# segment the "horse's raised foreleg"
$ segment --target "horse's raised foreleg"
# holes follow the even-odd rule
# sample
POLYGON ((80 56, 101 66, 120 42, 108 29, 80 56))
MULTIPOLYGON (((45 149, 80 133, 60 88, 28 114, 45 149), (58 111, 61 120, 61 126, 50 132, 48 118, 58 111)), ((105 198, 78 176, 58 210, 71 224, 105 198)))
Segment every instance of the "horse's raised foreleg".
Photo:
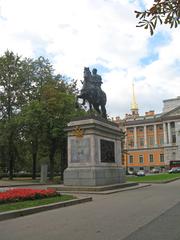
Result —
POLYGON ((107 115, 105 105, 101 105, 101 113, 102 117, 106 119, 107 117, 107 115))
POLYGON ((84 106, 86 102, 86 99, 84 97, 83 100, 82 105, 84 106))
POLYGON ((79 104, 78 99, 79 99, 79 95, 78 95, 75 100, 75 107, 78 108, 79 108, 79 104))
POLYGON ((99 108, 99 105, 97 104, 93 104, 94 109, 100 114, 101 114, 101 112, 99 108))
POLYGON ((89 103, 89 110, 92 111, 92 105, 93 104, 89 103))
POLYGON ((81 98, 79 99, 83 99, 83 101, 81 105, 83 105, 84 106, 86 102, 86 98, 85 98, 84 94, 80 94, 82 95, 77 95, 76 99, 76 103, 78 103, 78 99, 81 98))

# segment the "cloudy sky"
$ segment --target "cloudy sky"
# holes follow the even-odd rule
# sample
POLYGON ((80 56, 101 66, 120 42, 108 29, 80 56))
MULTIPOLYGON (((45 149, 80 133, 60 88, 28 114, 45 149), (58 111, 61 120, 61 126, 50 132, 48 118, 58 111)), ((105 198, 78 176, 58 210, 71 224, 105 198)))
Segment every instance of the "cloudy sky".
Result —
POLYGON ((123 117, 125 113, 129 113, 132 93, 132 83, 134 80, 135 86, 135 92, 140 112, 141 115, 146 111, 154 109, 158 113, 162 111, 162 102, 164 99, 173 98, 180 95, 180 53, 179 42, 180 36, 179 29, 169 30, 167 26, 162 26, 157 29, 155 34, 152 38, 147 30, 136 28, 137 21, 135 17, 134 10, 139 10, 151 6, 153 0, 0 0, 0 52, 1 56, 7 48, 24 57, 35 57, 43 56, 50 59, 55 68, 56 72, 73 78, 78 80, 80 86, 80 80, 83 79, 83 70, 84 66, 92 68, 96 67, 103 80, 102 88, 107 93, 107 111, 110 116, 119 116, 123 117))

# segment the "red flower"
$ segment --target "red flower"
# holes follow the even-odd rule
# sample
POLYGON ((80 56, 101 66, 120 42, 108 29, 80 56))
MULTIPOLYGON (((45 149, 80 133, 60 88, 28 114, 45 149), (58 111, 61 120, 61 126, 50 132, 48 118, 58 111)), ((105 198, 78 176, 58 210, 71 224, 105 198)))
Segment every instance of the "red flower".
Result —
POLYGON ((57 192, 56 191, 51 189, 45 190, 46 189, 41 190, 37 189, 31 189, 27 188, 23 189, 14 188, 16 189, 11 189, 4 192, 0 192, 0 204, 3 203, 19 201, 26 200, 30 200, 43 198, 48 197, 56 196, 57 194, 57 192))

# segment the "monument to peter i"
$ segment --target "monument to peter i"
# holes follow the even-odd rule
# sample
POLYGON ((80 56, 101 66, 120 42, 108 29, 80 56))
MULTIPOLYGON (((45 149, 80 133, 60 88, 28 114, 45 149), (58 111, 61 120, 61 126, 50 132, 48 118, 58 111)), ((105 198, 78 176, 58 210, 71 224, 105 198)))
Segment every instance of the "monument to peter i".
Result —
POLYGON ((78 97, 82 99, 82 104, 88 103, 90 110, 94 109, 97 113, 92 115, 73 120, 68 125, 66 129, 68 133, 68 167, 64 172, 64 186, 101 186, 125 183, 125 178, 124 171, 121 164, 121 142, 122 132, 115 124, 107 120, 105 104, 106 106, 106 95, 101 88, 102 81, 101 76, 97 74, 97 70, 93 69, 92 74, 89 68, 84 68, 84 75, 83 86, 78 97))

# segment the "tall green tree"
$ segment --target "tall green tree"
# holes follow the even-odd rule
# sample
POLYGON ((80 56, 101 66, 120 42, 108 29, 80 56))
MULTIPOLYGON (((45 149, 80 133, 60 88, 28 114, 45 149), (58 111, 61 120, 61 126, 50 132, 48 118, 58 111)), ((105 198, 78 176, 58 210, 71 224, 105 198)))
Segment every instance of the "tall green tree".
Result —
POLYGON ((28 162, 31 154, 32 178, 35 179, 37 167, 44 156, 48 161, 50 172, 50 177, 52 180, 54 173, 54 166, 58 156, 65 156, 66 136, 64 132, 64 127, 74 116, 78 115, 85 114, 83 110, 75 110, 75 97, 77 93, 76 81, 67 79, 59 74, 54 76, 54 71, 52 66, 48 59, 40 57, 38 59, 22 58, 7 50, 0 58, 0 139, 0 160, 5 168, 8 162, 9 178, 13 179, 13 170, 23 168, 23 164, 28 162))
POLYGON ((0 135, 3 137, 7 150, 8 154, 9 170, 9 176, 11 180, 13 177, 13 172, 14 164, 16 153, 16 146, 15 142, 17 125, 16 117, 20 111, 21 107, 25 102, 25 99, 21 92, 24 80, 22 77, 22 65, 20 57, 12 52, 6 51, 4 55, 0 59, 0 117, 1 125, 3 124, 3 130, 0 135))
POLYGON ((21 135, 20 137, 24 140, 24 144, 27 145, 27 150, 30 154, 31 155, 32 169, 32 179, 36 179, 37 163, 38 156, 39 144, 41 137, 42 133, 43 113, 42 105, 40 101, 36 100, 32 100, 29 104, 22 108, 22 111, 19 117, 19 123, 20 129, 19 134, 21 135))
POLYGON ((37 162, 38 158, 39 142, 41 133, 41 129, 43 118, 42 114, 43 112, 41 97, 42 91, 43 86, 49 81, 53 78, 53 69, 48 59, 45 59, 44 57, 40 57, 35 60, 31 59, 27 59, 27 58, 23 60, 23 76, 25 79, 25 84, 23 90, 23 92, 27 100, 26 105, 22 112, 20 119, 20 122, 22 126, 21 130, 23 133, 26 141, 26 145, 28 143, 29 148, 28 148, 31 153, 32 159, 32 178, 34 179, 36 178, 37 162))

